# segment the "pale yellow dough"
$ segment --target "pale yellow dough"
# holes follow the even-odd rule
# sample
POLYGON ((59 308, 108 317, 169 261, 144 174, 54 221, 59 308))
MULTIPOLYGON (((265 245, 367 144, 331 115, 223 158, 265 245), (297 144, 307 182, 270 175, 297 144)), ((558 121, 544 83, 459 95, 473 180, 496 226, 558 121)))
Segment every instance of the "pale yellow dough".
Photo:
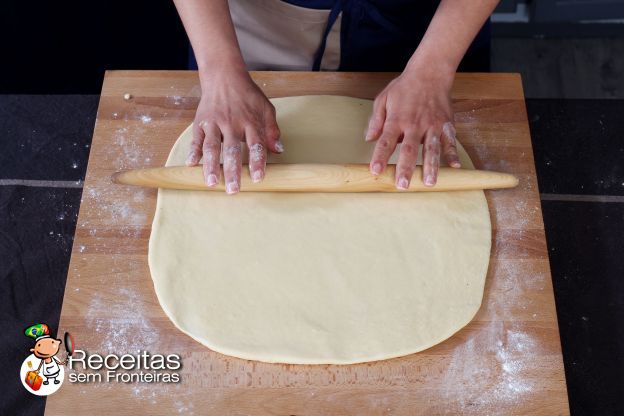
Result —
MULTIPOLYGON (((149 263, 155 289, 163 309, 178 328, 215 351, 232 356, 269 362, 320 364, 344 364, 386 359, 414 353, 440 343, 469 323, 481 305, 490 252, 491 224, 484 192, 380 194, 279 194, 241 193, 233 197, 221 193, 160 190, 149 246, 149 263)), ((286 151, 272 162, 368 163, 373 145, 364 142, 364 132, 372 106, 372 101, 332 96, 306 96, 273 99, 286 151)), ((170 154, 166 166, 183 165, 191 139, 190 127, 179 137, 170 154)), ((464 167, 473 167, 463 148, 459 152, 464 167)))

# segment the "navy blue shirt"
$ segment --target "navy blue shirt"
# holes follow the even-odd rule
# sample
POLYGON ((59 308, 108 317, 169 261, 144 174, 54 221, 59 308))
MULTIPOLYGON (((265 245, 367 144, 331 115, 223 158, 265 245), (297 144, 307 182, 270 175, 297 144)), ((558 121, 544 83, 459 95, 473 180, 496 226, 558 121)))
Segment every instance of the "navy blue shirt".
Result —
POLYGON ((332 9, 336 2, 335 0, 281 0, 290 4, 301 7, 312 9, 327 10, 332 9))

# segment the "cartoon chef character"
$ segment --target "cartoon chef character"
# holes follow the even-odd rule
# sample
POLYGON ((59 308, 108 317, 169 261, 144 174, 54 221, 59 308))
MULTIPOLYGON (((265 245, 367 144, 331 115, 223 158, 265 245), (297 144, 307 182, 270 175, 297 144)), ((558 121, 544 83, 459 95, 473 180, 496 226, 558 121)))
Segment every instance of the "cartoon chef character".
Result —
POLYGON ((37 324, 27 328, 24 333, 29 337, 35 339, 35 345, 30 350, 35 356, 41 360, 37 372, 42 369, 42 374, 45 378, 44 385, 48 385, 51 378, 55 384, 61 383, 57 379, 60 374, 60 365, 64 365, 66 361, 60 361, 54 357, 59 351, 62 341, 51 337, 49 329, 46 324, 37 324))

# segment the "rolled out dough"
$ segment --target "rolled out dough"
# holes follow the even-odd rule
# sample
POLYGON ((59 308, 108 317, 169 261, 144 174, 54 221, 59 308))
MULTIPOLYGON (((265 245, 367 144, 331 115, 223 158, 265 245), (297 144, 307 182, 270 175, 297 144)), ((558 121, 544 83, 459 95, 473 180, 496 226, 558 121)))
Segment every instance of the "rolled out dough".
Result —
MULTIPOLYGON (((161 306, 178 328, 215 351, 242 358, 271 362, 317 364, 344 364, 386 359, 418 352, 446 340, 470 321, 481 305, 491 245, 491 224, 483 191, 444 193, 379 194, 301 194, 241 193, 233 197, 221 193, 160 190, 149 245, 149 266, 161 306)), ((283 155, 272 157, 271 162, 368 163, 373 145, 363 142, 364 132, 372 106, 372 101, 332 96, 305 96, 273 99, 286 151, 283 155)), ((177 140, 167 160, 167 166, 183 165, 191 139, 190 127, 177 140)), ((462 147, 459 154, 464 167, 473 167, 462 147)))

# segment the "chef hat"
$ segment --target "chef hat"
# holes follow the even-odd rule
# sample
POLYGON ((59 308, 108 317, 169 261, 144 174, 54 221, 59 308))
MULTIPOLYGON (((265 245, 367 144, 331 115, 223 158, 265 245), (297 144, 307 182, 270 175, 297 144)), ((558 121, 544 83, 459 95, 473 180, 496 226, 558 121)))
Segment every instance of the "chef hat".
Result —
POLYGON ((25 331, 25 335, 34 339, 37 341, 44 338, 49 338, 50 334, 48 326, 45 324, 38 324, 28 327, 25 331))

